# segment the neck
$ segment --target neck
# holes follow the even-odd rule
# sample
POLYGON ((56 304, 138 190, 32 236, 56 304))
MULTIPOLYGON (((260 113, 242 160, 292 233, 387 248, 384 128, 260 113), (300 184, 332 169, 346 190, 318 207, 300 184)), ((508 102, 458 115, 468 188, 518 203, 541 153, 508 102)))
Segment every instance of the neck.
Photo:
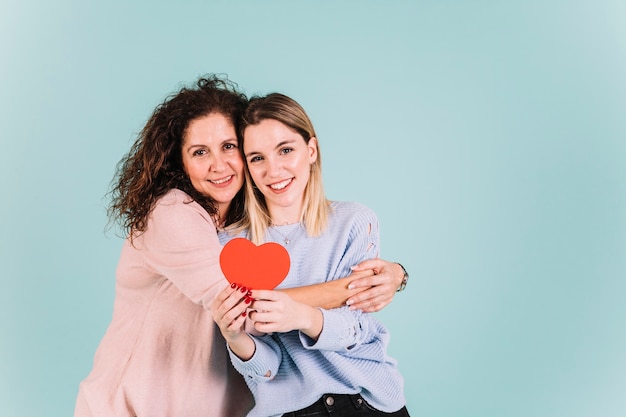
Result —
POLYGON ((271 225, 274 226, 279 226, 290 225, 295 224, 300 222, 302 220, 288 221, 277 221, 273 219, 271 219, 271 225))
POLYGON ((293 224, 298 223, 302 221, 302 212, 300 208, 298 211, 292 210, 270 210, 270 218, 271 224, 277 226, 293 224))
POLYGON ((213 219, 216 227, 223 227, 228 210, 230 204, 218 204, 217 211, 217 212, 213 219))

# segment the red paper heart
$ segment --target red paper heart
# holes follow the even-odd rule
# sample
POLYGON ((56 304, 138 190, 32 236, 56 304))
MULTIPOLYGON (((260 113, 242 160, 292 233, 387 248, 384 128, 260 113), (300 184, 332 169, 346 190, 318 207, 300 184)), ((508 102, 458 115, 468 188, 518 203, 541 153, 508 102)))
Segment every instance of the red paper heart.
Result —
POLYGON ((287 250, 279 244, 271 242, 257 246, 249 240, 244 238, 235 238, 228 242, 223 248, 220 255, 220 265, 223 273, 230 283, 235 283, 245 286, 250 289, 273 289, 282 282, 289 272, 290 260, 287 250))

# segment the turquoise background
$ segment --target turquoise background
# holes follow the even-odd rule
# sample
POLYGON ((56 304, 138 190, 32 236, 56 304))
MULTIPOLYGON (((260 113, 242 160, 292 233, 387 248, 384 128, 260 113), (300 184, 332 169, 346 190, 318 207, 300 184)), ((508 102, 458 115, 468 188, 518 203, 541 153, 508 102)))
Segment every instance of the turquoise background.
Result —
POLYGON ((408 406, 413 416, 606 417, 626 415, 626 4, 622 1, 288 1, 140 1, 0 0, 0 187, 2 198, 0 205, 0 403, 3 416, 71 416, 79 381, 87 375, 98 343, 110 319, 114 291, 114 273, 122 241, 112 233, 105 234, 105 195, 116 165, 153 109, 169 93, 206 72, 226 73, 248 93, 285 92, 304 104, 317 128, 322 148, 326 186, 330 198, 361 201, 378 211, 383 234, 382 257, 401 261, 411 273, 409 287, 378 315, 392 333, 390 350, 405 376, 408 406))

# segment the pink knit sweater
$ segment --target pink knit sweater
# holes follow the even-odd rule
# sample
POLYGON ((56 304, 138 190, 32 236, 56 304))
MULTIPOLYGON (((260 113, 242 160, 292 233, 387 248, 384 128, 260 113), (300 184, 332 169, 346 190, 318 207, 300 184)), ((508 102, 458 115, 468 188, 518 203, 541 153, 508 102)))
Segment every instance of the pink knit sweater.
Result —
POLYGON ((134 240, 134 247, 127 241, 123 247, 117 270, 116 291, 112 320, 96 352, 92 371, 80 385, 74 417, 200 417, 243 417, 252 406, 252 398, 241 376, 233 369, 226 351, 225 342, 213 321, 209 308, 212 299, 227 283, 219 267, 220 246, 214 224, 207 212, 196 203, 188 203, 189 197, 181 190, 172 190, 159 200, 151 215, 145 232, 134 240))

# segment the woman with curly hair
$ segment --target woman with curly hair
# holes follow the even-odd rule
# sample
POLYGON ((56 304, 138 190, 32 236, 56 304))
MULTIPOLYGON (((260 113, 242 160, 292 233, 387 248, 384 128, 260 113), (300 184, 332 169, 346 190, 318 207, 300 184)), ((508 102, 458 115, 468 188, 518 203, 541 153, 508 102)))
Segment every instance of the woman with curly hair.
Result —
MULTIPOLYGON (((96 352, 92 371, 80 385, 75 410, 75 417, 101 416, 112 417, 166 417, 236 417, 245 415, 253 406, 252 398, 242 378, 231 366, 221 333, 217 330, 210 311, 211 300, 228 284, 219 267, 220 246, 216 229, 240 221, 244 211, 244 164, 238 143, 239 120, 248 103, 246 97, 227 79, 211 75, 197 81, 196 86, 182 88, 157 107, 128 153, 119 163, 110 194, 112 198, 108 213, 112 222, 119 223, 127 234, 116 272, 116 289, 112 320, 96 352)), ((341 306, 351 296, 356 302, 354 306, 378 310, 389 302, 402 277, 397 265, 374 259, 366 267, 382 273, 358 279, 346 278, 343 284, 291 289, 292 296, 316 305, 341 306), (368 289, 356 294, 361 288, 348 290, 348 281, 368 289)))

